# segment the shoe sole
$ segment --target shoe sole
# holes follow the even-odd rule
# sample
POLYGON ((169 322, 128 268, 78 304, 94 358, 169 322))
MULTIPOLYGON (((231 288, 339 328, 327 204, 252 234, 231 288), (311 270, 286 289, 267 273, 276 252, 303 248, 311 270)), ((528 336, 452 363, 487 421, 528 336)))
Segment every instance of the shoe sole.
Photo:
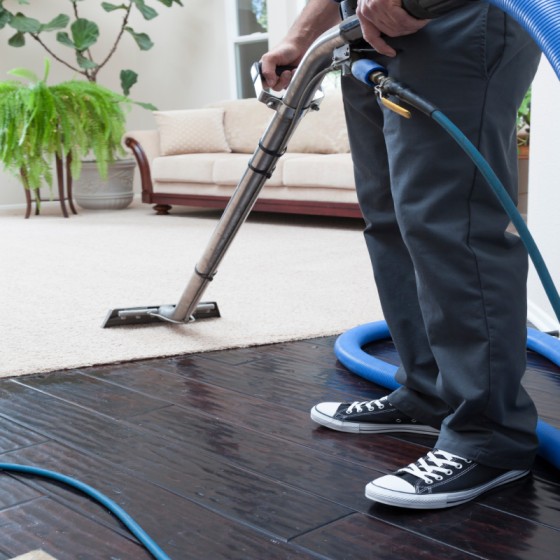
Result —
POLYGON ((350 433, 375 433, 379 434, 388 433, 409 433, 429 435, 439 435, 439 430, 423 424, 381 424, 349 422, 344 422, 333 418, 322 413, 314 407, 311 410, 310 416, 313 421, 325 427, 338 431, 350 433))
POLYGON ((375 485, 375 481, 369 483, 365 489, 365 497, 371 500, 388 505, 412 509, 439 509, 457 506, 472 500, 480 495, 493 489, 520 479, 528 475, 530 470, 513 470, 507 472, 492 480, 484 484, 466 491, 435 494, 427 494, 417 495, 391 490, 375 485))

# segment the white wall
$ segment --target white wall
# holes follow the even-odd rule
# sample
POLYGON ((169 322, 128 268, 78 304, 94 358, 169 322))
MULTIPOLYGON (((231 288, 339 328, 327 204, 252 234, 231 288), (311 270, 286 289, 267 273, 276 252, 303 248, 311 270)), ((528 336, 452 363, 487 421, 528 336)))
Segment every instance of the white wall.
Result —
POLYGON ((276 46, 283 38, 288 28, 289 28, 299 12, 303 9, 305 3, 300 0, 268 0, 269 40, 269 45, 272 47, 276 46))
MULTIPOLYGON (((528 226, 552 276, 557 289, 560 289, 560 251, 559 247, 560 233, 560 158, 558 154, 558 133, 560 129, 560 88, 557 76, 544 56, 533 86, 533 99, 532 103, 528 211, 528 226)), ((540 330, 558 330, 560 326, 533 266, 529 278, 528 290, 529 306, 529 318, 540 330)))
MULTIPOLYGON (((226 53, 228 48, 223 0, 184 0, 184 7, 176 6, 170 9, 156 2, 151 3, 161 15, 150 21, 146 21, 137 12, 129 24, 138 32, 147 32, 155 45, 150 51, 140 51, 128 33, 123 39, 122 46, 107 67, 100 72, 98 82, 120 92, 118 73, 123 68, 129 68, 139 73, 139 80, 131 92, 131 97, 141 101, 149 101, 162 110, 195 107, 229 97, 229 71, 226 53)), ((17 67, 25 67, 42 75, 45 52, 31 39, 24 48, 12 48, 6 43, 14 30, 5 28, 0 31, 0 80, 9 79, 8 70, 17 67)), ((68 13, 70 3, 66 0, 51 0, 47 2, 33 2, 31 6, 18 6, 17 2, 8 0, 5 6, 45 22, 61 12, 68 13)), ((119 12, 107 13, 101 9, 98 2, 81 2, 77 5, 84 15, 101 24, 101 38, 106 37, 103 46, 110 42, 120 18, 119 12)), ((25 199, 21 185, 14 177, 0 169, 0 204, 22 204, 25 199)), ((151 113, 135 106, 128 117, 128 129, 153 128, 154 122, 151 113)), ((73 73, 57 63, 52 62, 49 84, 74 77, 73 73)), ((57 53, 68 54, 69 50, 56 42, 53 34, 49 43, 57 53)), ((103 53, 107 50, 98 47, 103 53)))

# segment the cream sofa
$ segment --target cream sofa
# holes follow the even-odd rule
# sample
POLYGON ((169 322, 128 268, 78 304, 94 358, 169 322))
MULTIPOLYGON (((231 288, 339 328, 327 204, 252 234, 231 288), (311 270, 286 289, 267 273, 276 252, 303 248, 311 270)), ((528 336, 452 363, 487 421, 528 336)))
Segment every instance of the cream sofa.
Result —
MULTIPOLYGON (((157 214, 167 214, 173 205, 181 205, 214 208, 224 208, 231 196, 274 113, 271 109, 255 99, 221 101, 201 109, 155 112, 156 130, 128 131, 124 140, 135 156, 139 167, 142 186, 142 201, 155 205, 157 214)), ((309 111, 299 125, 289 143, 287 151, 279 160, 273 175, 265 184, 254 207, 255 211, 263 211, 352 217, 361 217, 357 202, 349 145, 341 96, 337 90, 327 92, 318 111, 309 111)))

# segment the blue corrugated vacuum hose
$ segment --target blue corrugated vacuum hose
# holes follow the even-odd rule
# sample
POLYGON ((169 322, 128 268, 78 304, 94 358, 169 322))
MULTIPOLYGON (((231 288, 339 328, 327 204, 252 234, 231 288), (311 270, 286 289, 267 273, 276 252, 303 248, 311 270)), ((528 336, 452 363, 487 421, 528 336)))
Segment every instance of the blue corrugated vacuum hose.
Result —
POLYGON ((487 0, 487 2, 499 8, 513 17, 526 29, 536 42, 550 62, 560 80, 560 0, 487 0))
MULTIPOLYGON (((400 386, 394 377, 397 370, 396 366, 385 362, 367 353, 362 348, 370 343, 390 338, 390 333, 385 320, 361 325, 345 332, 336 339, 334 351, 337 359, 352 372, 376 384, 391 390, 394 390, 400 386)), ((539 419, 537 427, 537 434, 539 441, 538 454, 556 468, 560 470, 560 430, 539 419)), ((560 341, 533 329, 528 329, 528 340, 527 347, 538 352, 560 366, 560 341)))

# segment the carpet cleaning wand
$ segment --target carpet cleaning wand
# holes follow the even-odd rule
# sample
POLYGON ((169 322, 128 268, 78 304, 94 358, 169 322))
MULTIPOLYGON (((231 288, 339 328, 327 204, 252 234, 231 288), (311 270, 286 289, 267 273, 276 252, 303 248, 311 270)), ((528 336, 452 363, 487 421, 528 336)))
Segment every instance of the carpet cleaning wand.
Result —
POLYGON ((311 46, 299 65, 283 97, 277 97, 262 90, 260 74, 257 66, 253 68, 253 78, 257 89, 260 85, 259 99, 276 112, 264 133, 245 171, 224 211, 177 305, 168 305, 110 310, 102 326, 106 327, 157 322, 187 323, 193 320, 220 316, 215 302, 199 303, 208 284, 214 278, 218 267, 237 232, 248 216, 266 180, 271 177, 278 160, 284 153, 287 145, 301 118, 311 109, 318 109, 321 97, 319 91, 323 77, 344 61, 345 55, 335 56, 341 48, 344 54, 349 52, 348 44, 363 38, 358 18, 354 16, 343 21, 339 26, 324 33, 311 46))
MULTIPOLYGON (((344 0, 341 4, 342 23, 337 27, 326 32, 313 43, 299 65, 283 97, 278 97, 263 91, 257 92, 260 100, 276 111, 220 219, 192 276, 176 305, 145 306, 110 310, 103 323, 104 328, 108 327, 163 322, 182 324, 205 318, 219 317, 220 313, 216 302, 200 302, 209 283, 215 277, 219 265, 237 232, 248 216, 263 186, 274 170, 301 118, 311 109, 318 109, 320 101, 318 94, 323 77, 332 69, 347 66, 351 55, 350 45, 363 39, 360 25, 356 14, 357 0, 344 0)), ((420 0, 423 12, 419 16, 436 17, 443 9, 447 11, 470 0, 420 0)), ((260 85, 260 72, 253 72, 253 78, 256 88, 260 85)), ((418 0, 405 0, 405 8, 409 2, 418 4, 418 0)))
MULTIPOLYGON (((357 0, 344 0, 341 4, 341 13, 344 18, 340 26, 326 32, 313 43, 299 65, 282 99, 262 91, 258 98, 276 111, 234 192, 178 304, 110 310, 102 327, 158 322, 187 323, 193 320, 220 316, 216 302, 199 303, 208 284, 214 277, 219 265, 237 232, 248 216, 264 184, 273 172, 299 122, 309 109, 318 109, 320 100, 316 96, 325 73, 340 67, 344 72, 351 66, 353 58, 359 57, 364 49, 351 49, 363 39, 356 13, 357 0)), ((485 0, 520 20, 551 62, 560 78, 560 58, 559 19, 556 13, 557 0, 485 0)), ((403 0, 403 5, 414 17, 425 18, 437 17, 475 0, 403 0)), ((404 115, 407 111, 393 102, 383 93, 379 100, 387 107, 404 115)), ((522 236, 523 225, 516 216, 513 220, 522 236)), ((258 71, 254 77, 256 86, 260 82, 258 71)), ((427 108, 423 101, 417 108, 427 108)), ((551 279, 544 282, 550 287, 551 279)), ((449 124, 443 119, 441 125, 449 124)), ((477 161, 483 167, 485 162, 477 161)))

